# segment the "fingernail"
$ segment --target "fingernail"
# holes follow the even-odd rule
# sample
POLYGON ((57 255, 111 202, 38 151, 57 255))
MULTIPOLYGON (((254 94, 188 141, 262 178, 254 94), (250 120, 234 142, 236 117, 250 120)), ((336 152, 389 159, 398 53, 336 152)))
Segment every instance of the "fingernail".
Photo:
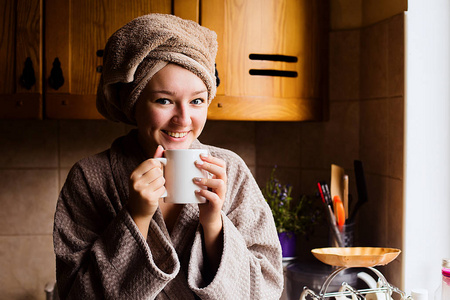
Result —
POLYGON ((198 177, 195 177, 194 180, 196 182, 201 182, 202 178, 198 177))
POLYGON ((194 193, 200 193, 202 191, 198 189, 194 191, 196 192, 194 193))
POLYGON ((203 161, 199 160, 195 160, 197 161, 195 163, 199 165, 203 165, 203 161))
POLYGON ((205 158, 209 157, 208 156, 208 154, 206 153, 202 153, 201 152, 200 157, 205 158))

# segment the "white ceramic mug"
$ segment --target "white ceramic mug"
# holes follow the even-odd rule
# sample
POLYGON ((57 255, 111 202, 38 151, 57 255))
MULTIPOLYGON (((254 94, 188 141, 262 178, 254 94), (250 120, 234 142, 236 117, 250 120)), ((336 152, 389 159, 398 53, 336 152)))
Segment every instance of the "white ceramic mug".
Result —
POLYGON ((184 204, 189 203, 206 203, 206 198, 196 195, 195 191, 202 188, 198 185, 194 183, 194 178, 197 177, 208 178, 208 172, 198 169, 195 164, 195 161, 200 160, 200 154, 208 154, 207 149, 173 149, 164 151, 165 158, 156 158, 164 164, 164 175, 166 192, 161 196, 165 198, 163 202, 170 203, 184 204))

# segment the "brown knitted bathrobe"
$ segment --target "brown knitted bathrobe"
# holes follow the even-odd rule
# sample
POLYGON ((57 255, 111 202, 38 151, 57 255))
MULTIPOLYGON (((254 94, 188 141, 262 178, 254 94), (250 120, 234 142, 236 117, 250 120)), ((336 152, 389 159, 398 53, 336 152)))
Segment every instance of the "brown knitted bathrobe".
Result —
POLYGON ((146 242, 125 207, 128 197, 128 180, 131 173, 145 158, 137 140, 137 133, 134 129, 127 136, 117 139, 109 150, 82 160, 73 167, 61 192, 56 209, 54 228, 54 247, 56 256, 58 289, 61 299, 248 299, 280 299, 283 282, 281 252, 271 212, 249 170, 241 159, 231 151, 204 145, 196 140, 191 147, 208 149, 212 155, 224 159, 227 164, 228 187, 222 214, 224 243, 221 262, 217 274, 208 274, 202 246, 201 228, 198 218, 199 212, 197 204, 185 204, 171 234, 167 231, 161 212, 157 210, 151 223, 146 242))

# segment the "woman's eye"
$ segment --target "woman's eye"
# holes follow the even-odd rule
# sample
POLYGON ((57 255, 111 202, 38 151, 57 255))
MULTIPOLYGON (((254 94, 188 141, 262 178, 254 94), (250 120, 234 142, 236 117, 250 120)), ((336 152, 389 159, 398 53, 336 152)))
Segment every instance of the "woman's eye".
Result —
POLYGON ((193 100, 192 101, 191 103, 195 105, 199 105, 205 102, 203 99, 199 98, 193 100))
POLYGON ((154 102, 165 105, 170 104, 170 101, 169 100, 164 98, 159 98, 161 99, 158 99, 154 102))

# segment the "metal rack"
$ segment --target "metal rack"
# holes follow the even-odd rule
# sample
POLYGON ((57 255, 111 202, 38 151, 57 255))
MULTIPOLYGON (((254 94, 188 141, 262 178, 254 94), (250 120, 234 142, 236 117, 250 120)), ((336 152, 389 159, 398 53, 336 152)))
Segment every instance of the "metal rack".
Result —
POLYGON ((375 294, 379 297, 375 299, 391 300, 391 296, 394 292, 400 295, 402 300, 412 300, 412 298, 398 288, 388 283, 386 279, 380 271, 372 267, 365 267, 376 274, 378 277, 378 288, 362 289, 356 290, 345 282, 342 283, 342 288, 337 292, 327 292, 329 286, 333 279, 341 272, 350 268, 348 267, 340 267, 334 271, 327 277, 318 294, 305 286, 299 300, 306 300, 311 299, 320 300, 333 298, 337 299, 341 297, 346 297, 342 299, 350 299, 346 296, 350 296, 359 300, 366 299, 364 295, 375 294), (310 298, 306 297, 310 296, 310 298))

